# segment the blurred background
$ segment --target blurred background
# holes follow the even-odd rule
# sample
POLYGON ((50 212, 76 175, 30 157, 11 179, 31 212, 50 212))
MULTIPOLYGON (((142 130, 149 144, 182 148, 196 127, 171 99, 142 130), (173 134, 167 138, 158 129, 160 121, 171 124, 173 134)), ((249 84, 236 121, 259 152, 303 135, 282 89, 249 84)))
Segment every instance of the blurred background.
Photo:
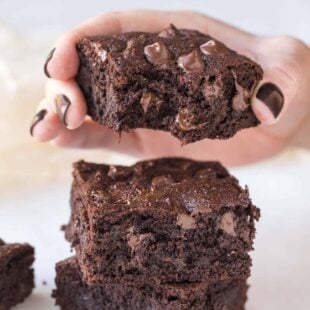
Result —
MULTIPOLYGON (((93 161, 121 163, 132 163, 134 158, 99 150, 67 150, 54 148, 48 144, 40 145, 29 136, 29 126, 36 109, 37 104, 42 97, 45 78, 42 69, 45 58, 59 35, 84 20, 101 12, 143 8, 168 10, 177 9, 190 9, 208 14, 254 33, 267 36, 285 34, 292 35, 310 43, 310 0, 262 0, 258 1, 198 0, 183 1, 171 0, 144 1, 134 0, 95 1, 55 0, 51 1, 43 0, 0 0, 0 157, 0 237, 8 241, 28 241, 35 245, 37 253, 36 268, 37 289, 29 300, 17 309, 54 309, 50 294, 53 284, 55 262, 71 255, 59 227, 67 221, 69 214, 68 204, 72 162, 82 158, 93 161), (41 285, 44 280, 48 285, 41 285)), ((291 149, 270 160, 245 167, 233 168, 233 173, 240 179, 242 184, 248 184, 254 201, 262 210, 262 219, 258 227, 258 234, 255 246, 253 275, 250 281, 251 286, 248 309, 266 310, 283 309, 310 309, 309 283, 310 271, 309 259, 310 255, 310 219, 309 190, 310 156, 308 151, 291 149)))

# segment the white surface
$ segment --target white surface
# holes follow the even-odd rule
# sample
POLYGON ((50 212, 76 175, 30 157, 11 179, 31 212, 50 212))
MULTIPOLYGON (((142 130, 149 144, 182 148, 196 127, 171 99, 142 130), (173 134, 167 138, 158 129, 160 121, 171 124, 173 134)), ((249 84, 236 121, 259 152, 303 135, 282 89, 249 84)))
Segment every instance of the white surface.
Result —
MULTIPOLYGON (((310 154, 298 156, 290 160, 278 159, 256 165, 232 170, 234 174, 240 179, 241 183, 249 185, 251 196, 255 204, 261 208, 262 214, 261 222, 256 226, 258 231, 253 258, 252 276, 250 280, 251 286, 247 310, 306 310, 310 308, 310 270, 309 266, 310 250, 310 218, 309 197, 310 154)), ((61 225, 67 222, 69 215, 69 184, 53 184, 49 186, 38 188, 21 189, 0 194, 0 226, 2 239, 9 241, 28 241, 36 247, 36 260, 35 264, 36 280, 36 288, 33 295, 23 304, 16 308, 22 310, 37 310, 54 309, 53 301, 50 297, 51 290, 54 286, 54 266, 56 262, 70 256, 69 245, 64 241, 63 234, 59 229, 61 225), (42 285, 43 280, 47 282, 46 286, 42 285)))
POLYGON ((212 15, 225 21, 236 25, 253 32, 265 35, 278 34, 288 34, 297 36, 309 42, 310 42, 310 21, 309 17, 310 9, 310 0, 266 0, 252 1, 236 0, 232 1, 226 0, 158 0, 154 1, 136 0, 115 0, 111 1, 97 0, 80 1, 72 0, 29 0, 25 1, 17 0, 0 0, 0 18, 22 31, 31 31, 40 32, 44 35, 51 31, 63 31, 77 24, 85 19, 93 16, 105 11, 115 11, 145 8, 150 9, 173 10, 190 9, 212 15))

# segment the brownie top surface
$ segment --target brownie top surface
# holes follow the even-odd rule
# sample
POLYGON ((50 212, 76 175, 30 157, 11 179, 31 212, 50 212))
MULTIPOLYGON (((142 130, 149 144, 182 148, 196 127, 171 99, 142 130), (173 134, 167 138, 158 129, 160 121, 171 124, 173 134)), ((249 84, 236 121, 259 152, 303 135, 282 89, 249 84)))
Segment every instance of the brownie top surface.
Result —
POLYGON ((11 255, 18 254, 23 252, 28 253, 34 253, 34 250, 32 246, 26 243, 25 244, 13 243, 5 243, 1 238, 0 240, 0 262, 1 264, 1 259, 11 255))
POLYGON ((83 202, 89 208, 98 209, 103 213, 123 210, 124 211, 136 209, 160 209, 166 211, 173 211, 178 213, 207 212, 223 207, 240 206, 247 207, 251 203, 249 198, 247 189, 242 189, 236 179, 218 162, 200 162, 179 158, 164 158, 160 159, 139 162, 130 167, 89 163, 80 161, 74 164, 74 190, 80 191, 83 202))
MULTIPOLYGON (((82 38, 77 45, 79 50, 83 50, 86 56, 93 60, 97 59, 103 62, 109 57, 113 57, 115 61, 115 71, 121 70, 124 73, 133 74, 136 69, 137 74, 146 71, 147 73, 152 66, 160 67, 162 70, 179 68, 180 72, 201 75, 202 71, 208 75, 219 74, 222 69, 228 66, 233 70, 239 66, 246 63, 251 65, 253 71, 256 75, 258 81, 262 76, 262 70, 260 66, 248 58, 235 52, 219 41, 208 35, 195 30, 183 29, 178 29, 171 25, 159 33, 135 32, 131 32, 119 34, 112 36, 99 36, 82 38), (92 46, 91 51, 86 46, 92 46), (130 68, 129 72, 126 68, 130 68)), ((237 77, 237 82, 241 87, 250 89, 255 81, 253 80, 242 80, 237 77)))

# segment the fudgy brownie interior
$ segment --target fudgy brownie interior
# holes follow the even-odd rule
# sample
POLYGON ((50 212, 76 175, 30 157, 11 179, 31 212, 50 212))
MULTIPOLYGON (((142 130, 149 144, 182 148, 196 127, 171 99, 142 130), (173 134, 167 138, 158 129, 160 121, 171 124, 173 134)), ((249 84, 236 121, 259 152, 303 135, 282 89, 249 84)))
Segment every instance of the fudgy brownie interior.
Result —
POLYGON ((167 131, 182 141, 183 144, 194 142, 205 138, 218 139, 225 139, 231 137, 240 129, 257 126, 259 122, 250 108, 250 100, 255 87, 262 78, 263 73, 260 66, 246 57, 238 54, 217 40, 208 35, 192 30, 177 29, 172 25, 159 33, 144 33, 140 32, 126 33, 110 36, 84 38, 76 45, 80 59, 80 67, 77 80, 87 101, 88 113, 93 119, 103 125, 116 131, 121 131, 133 128, 147 128, 167 131))

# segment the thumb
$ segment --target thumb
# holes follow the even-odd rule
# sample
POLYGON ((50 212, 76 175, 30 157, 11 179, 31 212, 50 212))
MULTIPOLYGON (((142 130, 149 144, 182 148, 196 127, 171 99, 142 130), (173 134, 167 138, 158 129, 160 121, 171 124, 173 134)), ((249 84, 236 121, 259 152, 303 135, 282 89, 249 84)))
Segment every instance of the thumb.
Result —
MULTIPOLYGON (((309 64, 309 49, 305 44, 297 39, 286 36, 281 36, 270 38, 259 38, 253 46, 255 49, 256 60, 262 65, 264 72, 264 77, 255 90, 252 100, 252 109, 262 124, 270 125, 279 123, 282 119, 286 127, 291 127, 298 123, 299 119, 302 115, 303 108, 306 109, 302 99, 302 86, 306 79, 308 73, 306 69, 309 64)), ((287 131, 292 130, 292 128, 283 128, 287 131)))

